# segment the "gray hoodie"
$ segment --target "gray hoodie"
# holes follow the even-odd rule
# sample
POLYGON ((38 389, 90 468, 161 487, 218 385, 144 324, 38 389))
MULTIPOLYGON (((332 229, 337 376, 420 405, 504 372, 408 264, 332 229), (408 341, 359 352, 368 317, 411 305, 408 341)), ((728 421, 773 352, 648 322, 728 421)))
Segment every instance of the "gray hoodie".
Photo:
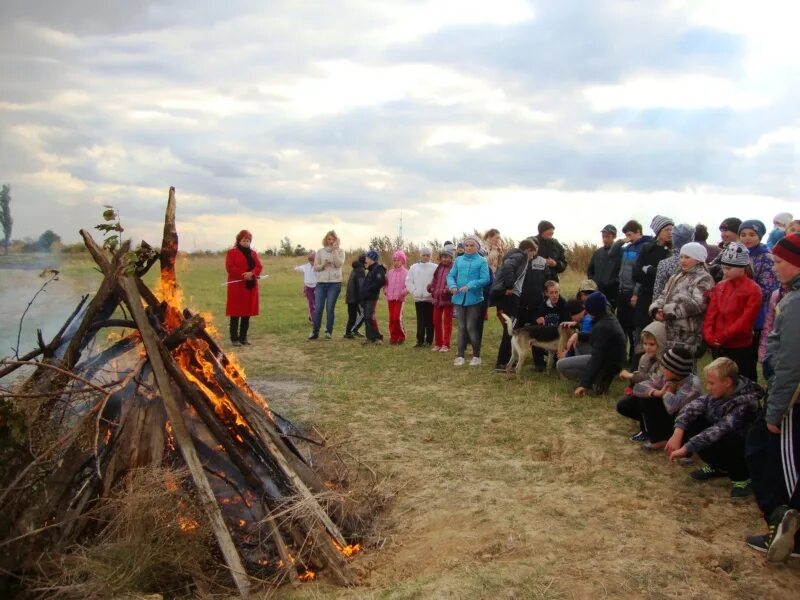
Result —
POLYGON ((800 394, 800 274, 789 283, 789 291, 777 305, 774 327, 767 340, 766 360, 773 366, 774 373, 769 382, 769 394, 767 402, 765 418, 768 423, 779 426, 790 407, 796 403, 800 394))

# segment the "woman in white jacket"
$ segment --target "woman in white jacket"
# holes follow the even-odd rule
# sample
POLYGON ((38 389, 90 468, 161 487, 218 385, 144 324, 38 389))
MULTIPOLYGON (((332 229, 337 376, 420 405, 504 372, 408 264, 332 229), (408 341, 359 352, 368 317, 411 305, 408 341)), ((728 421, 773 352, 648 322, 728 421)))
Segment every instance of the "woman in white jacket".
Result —
POLYGON ((430 247, 422 247, 420 251, 420 262, 414 264, 409 270, 405 281, 406 288, 414 300, 417 326, 415 348, 432 345, 434 335, 433 322, 433 308, 432 297, 427 288, 432 281, 434 272, 437 265, 431 262, 432 251, 430 247))

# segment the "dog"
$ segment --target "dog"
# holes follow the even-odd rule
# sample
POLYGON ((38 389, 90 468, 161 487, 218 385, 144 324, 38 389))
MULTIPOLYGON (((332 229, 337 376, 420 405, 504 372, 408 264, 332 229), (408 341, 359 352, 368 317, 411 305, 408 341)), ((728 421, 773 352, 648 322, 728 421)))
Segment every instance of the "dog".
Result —
POLYGON ((530 329, 524 328, 513 330, 513 319, 503 312, 502 317, 511 340, 512 356, 506 367, 506 373, 510 373, 511 369, 515 367, 518 379, 521 375, 524 363, 532 348, 539 348, 548 352, 548 370, 550 370, 555 361, 557 354, 565 351, 568 339, 574 331, 566 323, 559 325, 557 338, 550 340, 538 340, 530 329))

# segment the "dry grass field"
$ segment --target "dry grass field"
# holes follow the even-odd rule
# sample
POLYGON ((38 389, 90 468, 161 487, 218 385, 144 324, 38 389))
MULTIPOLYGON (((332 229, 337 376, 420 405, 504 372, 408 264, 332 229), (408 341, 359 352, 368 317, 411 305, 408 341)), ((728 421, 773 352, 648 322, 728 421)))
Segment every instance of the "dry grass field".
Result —
MULTIPOLYGON (((607 397, 574 398, 571 385, 552 374, 527 373, 522 381, 492 372, 500 334, 500 323, 491 315, 484 336, 484 366, 453 368, 453 355, 413 349, 414 306, 406 305, 405 322, 411 345, 370 347, 342 337, 347 311, 342 299, 338 304, 334 340, 308 342, 305 299, 299 294, 303 278, 291 268, 303 259, 265 259, 266 280, 261 286, 262 314, 251 325, 252 346, 232 349, 223 335, 223 345, 237 354, 253 386, 263 392, 274 409, 299 423, 313 426, 374 471, 391 500, 364 541, 366 549, 353 560, 363 584, 357 589, 339 589, 321 581, 281 589, 267 596, 294 600, 318 598, 636 598, 759 599, 796 597, 800 588, 800 561, 775 567, 744 545, 743 536, 764 528, 754 503, 732 504, 725 481, 700 484, 689 479, 687 469, 669 464, 660 453, 648 454, 627 439, 634 427, 613 410, 621 388, 616 384, 607 397)), ((225 331, 222 258, 183 259, 179 274, 188 307, 213 313, 219 330, 225 331)), ((86 277, 85 266, 69 265, 60 283, 67 287, 71 276, 86 277)), ((581 275, 570 273, 562 286, 569 295, 575 291, 581 275)), ((386 308, 381 306, 379 321, 386 328, 386 308)))

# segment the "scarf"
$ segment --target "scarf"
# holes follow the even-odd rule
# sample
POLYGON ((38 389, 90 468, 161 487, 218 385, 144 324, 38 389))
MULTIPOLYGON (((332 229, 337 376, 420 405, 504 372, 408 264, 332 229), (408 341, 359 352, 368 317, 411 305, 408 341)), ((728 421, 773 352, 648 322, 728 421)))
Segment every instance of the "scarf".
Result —
MULTIPOLYGON (((237 243, 236 247, 244 256, 247 262, 247 270, 251 272, 255 268, 256 264, 255 260, 253 257, 251 249, 242 246, 237 243)), ((244 281, 246 289, 251 289, 255 287, 256 283, 256 278, 249 280, 244 281)))

